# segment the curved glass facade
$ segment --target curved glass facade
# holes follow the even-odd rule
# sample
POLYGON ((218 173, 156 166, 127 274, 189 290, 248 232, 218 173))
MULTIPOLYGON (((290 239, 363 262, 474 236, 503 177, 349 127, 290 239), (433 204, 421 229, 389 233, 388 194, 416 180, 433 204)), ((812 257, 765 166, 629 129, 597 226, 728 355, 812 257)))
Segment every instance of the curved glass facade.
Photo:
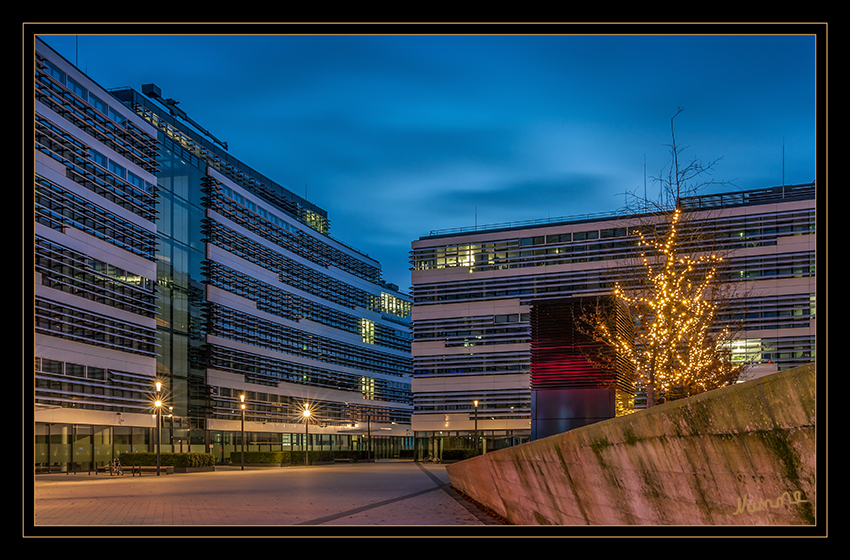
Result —
POLYGON ((38 40, 35 64, 37 173, 34 179, 36 230, 36 463, 38 471, 77 471, 101 465, 123 450, 145 450, 152 445, 154 380, 161 381, 168 412, 163 429, 163 451, 214 452, 217 462, 229 462, 229 452, 242 442, 238 397, 246 397, 245 444, 252 450, 297 450, 305 444, 300 414, 309 405, 318 424, 309 428, 312 447, 328 450, 362 449, 368 441, 379 455, 392 456, 413 445, 408 433, 411 413, 410 298, 382 281, 380 263, 329 235, 328 213, 256 172, 159 103, 155 87, 143 86, 144 95, 127 88, 107 92, 38 40))

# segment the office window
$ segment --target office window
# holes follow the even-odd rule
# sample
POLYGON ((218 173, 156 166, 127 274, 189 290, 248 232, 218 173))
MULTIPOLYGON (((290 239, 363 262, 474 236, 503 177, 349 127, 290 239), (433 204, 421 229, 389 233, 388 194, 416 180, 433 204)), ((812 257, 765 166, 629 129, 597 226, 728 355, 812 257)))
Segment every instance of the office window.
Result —
POLYGON ((140 177, 131 172, 128 171, 127 175, 129 180, 132 184, 140 189, 145 190, 145 181, 140 177))
POLYGON ((118 124, 123 125, 125 121, 125 117, 116 111, 111 107, 109 107, 109 117, 118 124))
POLYGON ((110 160, 108 168, 113 173, 123 178, 126 178, 126 169, 114 162, 110 160))
POLYGON ((365 399, 375 399, 375 379, 368 377, 361 377, 361 392, 365 399))
POLYGON ((69 363, 65 363, 65 375, 70 376, 82 378, 86 377, 85 376, 85 366, 79 364, 69 363))
POLYGON ((108 158, 102 154, 93 149, 89 148, 89 154, 92 158, 95 163, 104 168, 108 168, 108 158))
POLYGON ((599 237, 599 230, 592 230, 594 231, 577 232, 573 234, 573 239, 576 241, 598 239, 599 237))
POLYGON ((627 234, 627 228, 610 228, 601 230, 601 238, 620 237, 625 237, 627 234))
POLYGON ((108 114, 108 108, 107 104, 93 94, 89 94, 89 101, 94 107, 96 109, 103 114, 106 115, 108 114))
POLYGON ((74 93, 79 97, 84 100, 88 100, 88 93, 87 89, 82 86, 70 77, 67 80, 67 84, 70 89, 74 93))
POLYGON ((46 69, 47 73, 51 75, 55 79, 61 83, 65 85, 66 77, 65 73, 49 61, 45 60, 44 62, 46 69))
POLYGON ((570 242, 572 239, 572 233, 564 233, 562 234, 547 235, 547 243, 551 244, 552 243, 559 243, 570 242))
POLYGON ((520 245, 523 246, 540 245, 544 243, 544 236, 537 236, 533 237, 523 238, 520 241, 520 245))
POLYGON ((374 344, 375 340, 375 322, 365 319, 361 319, 361 334, 363 342, 374 344))
POLYGON ((395 297, 388 293, 382 292, 381 295, 381 310, 383 313, 387 313, 406 318, 410 316, 410 303, 404 300, 395 297))

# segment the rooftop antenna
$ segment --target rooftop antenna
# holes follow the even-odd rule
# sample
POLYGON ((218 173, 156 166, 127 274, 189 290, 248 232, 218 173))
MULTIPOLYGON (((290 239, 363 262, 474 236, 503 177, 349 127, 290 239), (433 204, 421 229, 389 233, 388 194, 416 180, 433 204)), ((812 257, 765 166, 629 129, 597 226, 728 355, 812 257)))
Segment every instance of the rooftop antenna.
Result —
POLYGON ((782 152, 782 184, 784 187, 785 183, 785 164, 784 160, 785 156, 785 140, 783 135, 782 152))

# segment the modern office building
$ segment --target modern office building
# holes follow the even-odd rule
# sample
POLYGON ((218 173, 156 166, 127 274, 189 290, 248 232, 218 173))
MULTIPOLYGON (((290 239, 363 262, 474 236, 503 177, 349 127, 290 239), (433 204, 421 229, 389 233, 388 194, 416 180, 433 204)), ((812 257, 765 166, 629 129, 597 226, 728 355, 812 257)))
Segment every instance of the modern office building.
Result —
MULTIPOLYGON (((471 448, 476 433, 488 450, 537 438, 532 432, 532 414, 544 415, 555 405, 551 402, 531 404, 554 378, 547 375, 546 366, 570 359, 563 351, 572 335, 560 333, 558 360, 546 354, 546 340, 559 330, 555 313, 561 313, 561 330, 570 329, 566 309, 580 299, 609 295, 616 281, 626 285, 642 273, 635 258, 634 228, 653 224, 651 215, 615 213, 431 232, 412 243, 414 398, 413 430, 425 454, 451 448, 471 448)), ((746 375, 754 377, 815 360, 816 340, 815 311, 815 183, 693 197, 682 200, 692 226, 712 231, 710 249, 724 252, 727 279, 740 287, 725 314, 744 323, 733 349, 734 359, 752 364, 746 375)), ((567 405, 561 407, 574 409, 575 418, 560 418, 565 429, 617 414, 617 401, 580 399, 567 405)), ((620 396, 634 395, 633 406, 641 407, 641 395, 622 383, 620 396)), ((572 385, 557 385, 558 390, 579 387, 573 375, 572 385)))
POLYGON ((241 448, 243 424, 247 450, 300 450, 307 445, 302 410, 311 409, 310 450, 371 449, 376 456, 392 456, 412 446, 410 297, 382 280, 380 262, 330 236, 327 213, 234 158, 223 143, 162 94, 155 84, 105 91, 42 42, 37 40, 36 69, 36 431, 36 469, 87 469, 126 449, 147 450, 152 444, 154 381, 162 381, 167 414, 163 426, 163 451, 212 451, 218 463, 228 463, 230 452, 241 448), (242 423, 242 397, 248 405, 242 423))
POLYGON ((36 469, 65 468, 110 460, 114 451, 149 445, 153 424, 149 395, 156 373, 160 345, 157 330, 157 283, 156 173, 158 168, 156 130, 39 41, 34 62, 34 261, 35 455, 36 469))

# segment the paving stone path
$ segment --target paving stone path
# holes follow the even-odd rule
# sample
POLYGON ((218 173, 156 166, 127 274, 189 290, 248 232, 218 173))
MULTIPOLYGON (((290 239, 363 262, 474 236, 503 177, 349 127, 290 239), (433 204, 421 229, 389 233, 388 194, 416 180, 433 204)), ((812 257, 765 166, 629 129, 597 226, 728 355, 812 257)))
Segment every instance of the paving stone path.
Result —
POLYGON ((31 526, 35 529, 49 529, 138 527, 250 527, 254 531, 315 526, 402 527, 496 525, 500 522, 452 489, 444 466, 406 461, 302 466, 281 468, 219 467, 215 472, 133 476, 113 476, 87 473, 35 475, 32 486, 33 502, 31 526))

